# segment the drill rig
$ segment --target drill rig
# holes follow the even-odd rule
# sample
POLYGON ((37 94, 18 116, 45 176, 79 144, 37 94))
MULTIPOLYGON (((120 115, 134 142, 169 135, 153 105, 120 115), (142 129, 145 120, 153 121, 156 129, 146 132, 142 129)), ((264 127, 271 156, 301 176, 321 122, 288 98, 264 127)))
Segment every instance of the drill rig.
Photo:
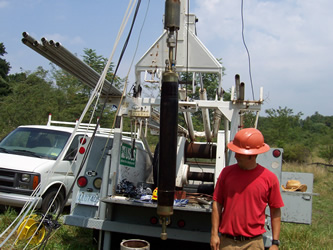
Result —
MULTIPOLYGON (((87 181, 86 185, 75 184, 70 214, 65 216, 64 224, 94 229, 100 231, 99 242, 101 248, 109 250, 114 233, 135 235, 137 237, 151 237, 204 243, 208 244, 210 240, 211 220, 211 198, 217 178, 224 167, 235 162, 232 152, 228 152, 226 145, 243 126, 243 113, 254 112, 253 126, 256 126, 263 99, 263 92, 261 88, 259 100, 244 100, 244 85, 237 74, 235 78, 235 87, 232 88, 230 101, 223 101, 222 77, 223 71, 222 66, 197 37, 195 25, 198 20, 195 15, 188 13, 187 0, 165 0, 164 32, 139 60, 135 67, 135 84, 133 95, 120 98, 120 91, 112 87, 109 102, 120 106, 110 142, 104 134, 92 144, 91 152, 83 150, 72 164, 78 168, 83 158, 88 158, 81 171, 77 173, 79 178, 84 177, 87 181), (122 183, 129 183, 142 189, 151 189, 158 188, 158 202, 152 201, 144 202, 140 199, 118 192, 122 183), (218 83, 214 98, 208 97, 202 78, 206 74, 215 74, 218 83), (152 98, 142 97, 142 81, 160 86, 160 97, 152 98), (123 136, 124 117, 129 117, 135 126, 131 138, 123 136), (160 137, 154 153, 151 152, 147 137, 147 132, 160 137), (203 131, 196 131, 192 118, 195 112, 201 112, 203 131), (181 81, 181 75, 192 76, 192 81, 181 81), (180 113, 184 116, 182 125, 179 124, 180 113), (198 88, 198 98, 191 97, 198 88), (180 205, 175 200, 188 200, 180 205), (95 185, 98 179, 101 185, 95 185)), ((303 183, 307 183, 309 192, 305 194, 307 198, 283 193, 284 199, 300 200, 308 216, 301 216, 288 203, 282 211, 282 220, 303 223, 311 223, 311 198, 313 176, 309 174, 296 177, 294 174, 282 173, 282 149, 272 149, 268 152, 258 156, 258 162, 276 174, 280 182, 293 178, 300 179, 303 183)), ((83 82, 88 81, 94 73, 77 63, 71 63, 74 59, 62 48, 60 56, 56 61, 57 53, 52 47, 53 54, 46 54, 48 59, 74 74, 76 65, 80 66, 81 73, 75 73, 79 76, 89 71, 89 77, 81 77, 83 82), (69 66, 64 66, 67 59, 69 66)), ((267 218, 267 234, 264 238, 266 246, 270 246, 270 220, 267 218)), ((25 40, 28 46, 36 50, 36 46, 29 44, 31 37, 27 36, 25 40)), ((47 42, 41 51, 48 51, 51 47, 47 42)), ((94 84, 93 80, 86 84, 94 84)))

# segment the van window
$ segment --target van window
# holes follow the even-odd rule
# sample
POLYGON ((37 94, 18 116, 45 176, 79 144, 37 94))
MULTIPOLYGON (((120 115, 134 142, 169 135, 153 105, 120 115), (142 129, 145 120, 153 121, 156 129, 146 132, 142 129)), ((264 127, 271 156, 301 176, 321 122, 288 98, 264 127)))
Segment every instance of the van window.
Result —
POLYGON ((77 153, 78 148, 80 139, 84 137, 84 135, 76 135, 73 140, 67 151, 66 156, 65 154, 64 160, 66 160, 70 161, 74 160, 77 153))
POLYGON ((45 129, 20 127, 13 131, 3 139, 0 143, 0 152, 4 152, 12 154, 24 155, 26 156, 42 158, 51 159, 55 160, 58 157, 70 136, 70 133, 66 132, 45 129))

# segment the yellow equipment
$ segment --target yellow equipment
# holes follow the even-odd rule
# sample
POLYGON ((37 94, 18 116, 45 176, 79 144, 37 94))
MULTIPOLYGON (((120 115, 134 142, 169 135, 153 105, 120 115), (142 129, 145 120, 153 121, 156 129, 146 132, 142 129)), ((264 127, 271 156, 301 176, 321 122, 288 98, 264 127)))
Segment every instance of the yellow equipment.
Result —
POLYGON ((152 196, 152 200, 153 200, 157 201, 158 199, 158 188, 156 187, 153 192, 152 196))
POLYGON ((33 244, 37 245, 41 243, 44 239, 46 230, 44 225, 36 218, 38 216, 35 214, 27 216, 26 216, 22 223, 20 225, 17 230, 18 238, 18 240, 31 240, 29 244, 33 244))

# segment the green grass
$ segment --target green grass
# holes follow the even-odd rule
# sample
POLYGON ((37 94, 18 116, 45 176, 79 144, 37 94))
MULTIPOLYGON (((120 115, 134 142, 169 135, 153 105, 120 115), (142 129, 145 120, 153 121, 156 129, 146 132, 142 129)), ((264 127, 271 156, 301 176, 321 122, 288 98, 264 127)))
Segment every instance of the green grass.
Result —
MULTIPOLYGON (((83 228, 70 226, 66 225, 61 225, 61 227, 51 233, 49 240, 45 249, 57 249, 62 250, 83 249, 92 250, 97 248, 97 246, 93 244, 93 237, 92 230, 83 228)), ((18 215, 17 210, 9 209, 4 212, 0 214, 0 232, 4 231, 18 215)), ((25 242, 19 242, 14 245, 15 240, 17 235, 16 232, 14 234, 2 249, 23 249, 25 246, 25 242)), ((26 249, 38 249, 39 246, 31 245, 26 249)), ((8 233, 0 239, 0 243, 7 237, 8 233)))
POLYGON ((50 239, 47 245, 46 249, 57 249, 62 250, 62 249, 66 250, 79 249, 86 249, 88 250, 97 249, 97 245, 93 245, 93 237, 92 230, 90 229, 83 228, 70 226, 66 225, 62 225, 59 229, 57 233, 50 239))
MULTIPOLYGON (((314 174, 314 187, 313 192, 319 194, 319 196, 313 196, 312 224, 308 225, 287 223, 282 223, 280 239, 282 244, 280 249, 333 249, 333 170, 318 166, 287 164, 283 164, 283 171, 294 172, 310 172, 314 174)), ((53 234, 48 242, 46 249, 94 249, 98 248, 92 243, 92 230, 72 226, 62 225, 55 234, 53 234)), ((0 232, 3 232, 17 216, 17 211, 9 209, 0 214, 0 232)), ((15 239, 14 236, 3 249, 9 249, 15 239)), ((13 249, 23 249, 24 244, 15 245, 13 249)), ((38 249, 32 246, 27 249, 38 249)), ((1 243, 5 238, 0 238, 1 243)))

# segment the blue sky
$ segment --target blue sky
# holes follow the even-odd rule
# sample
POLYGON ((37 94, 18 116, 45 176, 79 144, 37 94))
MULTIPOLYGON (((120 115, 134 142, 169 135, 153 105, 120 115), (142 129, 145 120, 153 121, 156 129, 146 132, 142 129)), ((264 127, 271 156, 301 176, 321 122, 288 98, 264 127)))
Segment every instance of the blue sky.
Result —
MULTIPOLYGON (((332 106, 333 86, 332 82, 333 70, 333 16, 330 12, 333 8, 333 2, 329 0, 244 0, 245 39, 251 56, 252 75, 255 93, 258 99, 260 86, 264 87, 264 95, 265 101, 261 115, 264 115, 264 109, 283 107, 293 108, 294 113, 303 112, 304 118, 318 112, 323 115, 329 116, 333 115, 332 106)), ((85 48, 95 49, 98 54, 108 58, 112 50, 118 30, 129 1, 125 0, 69 0, 0 0, 0 42, 4 43, 7 53, 4 58, 12 65, 11 74, 28 70, 33 71, 39 66, 49 69, 49 61, 21 43, 22 32, 25 31, 38 40, 44 37, 62 43, 67 49, 81 57, 85 48)), ((234 84, 234 75, 239 74, 247 86, 246 99, 252 99, 248 69, 248 61, 241 34, 240 0, 191 0, 190 5, 190 12, 195 14, 199 20, 197 24, 197 33, 199 38, 216 58, 222 58, 227 73, 223 80, 223 89, 230 89, 234 84)), ((128 70, 148 3, 149 9, 136 56, 138 60, 163 31, 162 16, 164 12, 164 0, 142 0, 141 7, 135 30, 119 71, 120 76, 124 77, 128 70)), ((115 54, 114 63, 120 54, 115 54)), ((134 73, 129 77, 134 79, 134 73)))

